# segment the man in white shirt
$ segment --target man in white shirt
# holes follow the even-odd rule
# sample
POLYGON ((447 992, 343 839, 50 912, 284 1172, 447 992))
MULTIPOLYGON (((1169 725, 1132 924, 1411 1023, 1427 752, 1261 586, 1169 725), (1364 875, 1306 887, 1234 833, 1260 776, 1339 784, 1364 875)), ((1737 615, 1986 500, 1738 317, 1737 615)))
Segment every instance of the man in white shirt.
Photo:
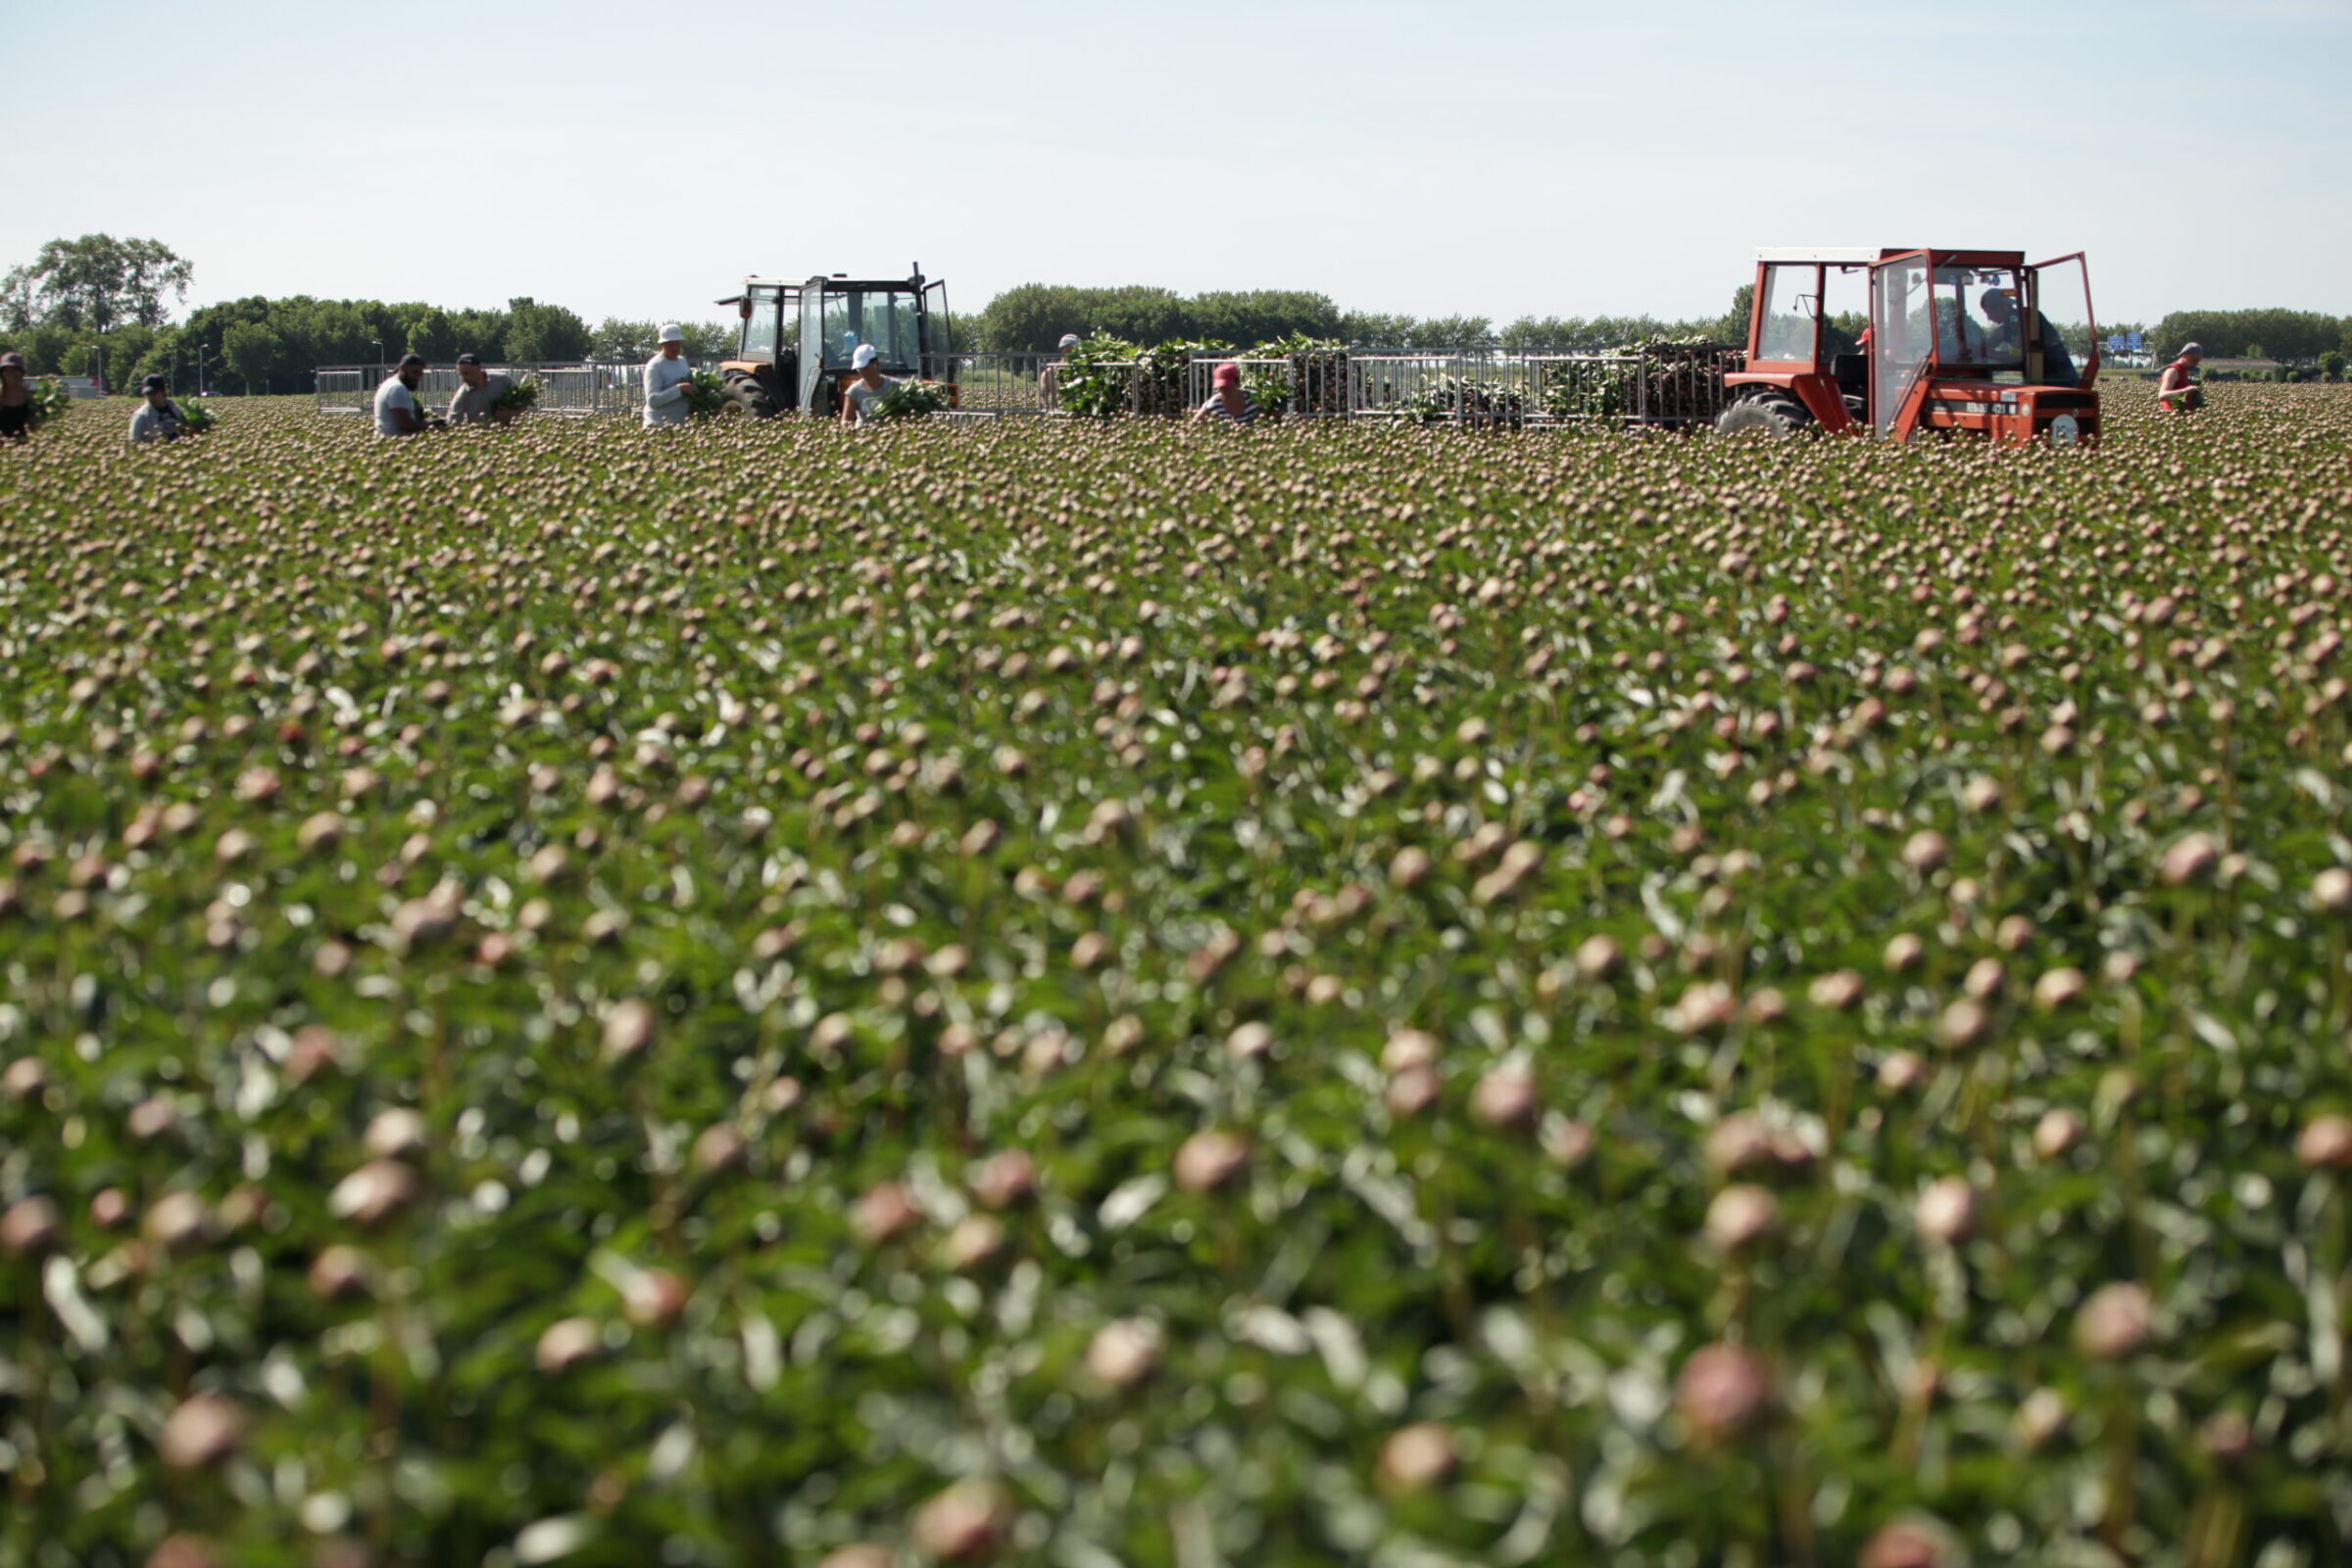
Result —
POLYGON ((659 336, 660 347, 657 356, 648 362, 645 371, 645 423, 647 427, 686 423, 692 413, 686 389, 694 370, 683 355, 683 331, 678 324, 662 325, 659 336))
POLYGON ((373 412, 375 433, 381 436, 400 436, 419 433, 425 426, 415 393, 422 378, 425 363, 421 356, 412 353, 404 355, 394 373, 381 384, 374 395, 373 412))

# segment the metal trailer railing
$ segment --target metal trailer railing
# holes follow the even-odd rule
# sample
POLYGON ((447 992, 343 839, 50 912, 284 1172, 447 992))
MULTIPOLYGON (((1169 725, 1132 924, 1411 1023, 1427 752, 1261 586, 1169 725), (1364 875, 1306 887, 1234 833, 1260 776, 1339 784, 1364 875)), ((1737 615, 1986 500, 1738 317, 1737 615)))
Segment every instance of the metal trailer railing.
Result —
MULTIPOLYGON (((1743 364, 1742 351, 1711 345, 1669 344, 1614 355, 1479 349, 1379 354, 1313 352, 1279 358, 1151 358, 1069 367, 1056 353, 957 354, 935 367, 958 385, 957 415, 975 418, 1078 415, 1186 416, 1209 397, 1217 365, 1237 363, 1261 410, 1288 417, 1348 417, 1491 425, 1623 423, 1676 427, 1714 419, 1724 406, 1724 376, 1743 364)), ((564 362, 485 367, 496 373, 540 378, 539 411, 562 414, 637 413, 642 409, 643 364, 564 362)), ((387 367, 332 367, 318 370, 318 411, 367 415, 387 367)), ((454 367, 427 369, 417 395, 428 410, 444 407, 459 385, 454 367)))
MULTIPOLYGON (((515 379, 532 375, 541 382, 536 411, 563 415, 638 414, 643 410, 645 365, 641 363, 574 362, 485 364, 484 370, 515 379)), ((389 367, 327 367, 317 369, 317 408, 319 413, 371 415, 374 391, 394 370, 389 367)), ((425 369, 415 395, 427 414, 445 409, 460 385, 455 367, 436 367, 425 369)), ((696 370, 716 370, 716 361, 694 362, 696 370)))

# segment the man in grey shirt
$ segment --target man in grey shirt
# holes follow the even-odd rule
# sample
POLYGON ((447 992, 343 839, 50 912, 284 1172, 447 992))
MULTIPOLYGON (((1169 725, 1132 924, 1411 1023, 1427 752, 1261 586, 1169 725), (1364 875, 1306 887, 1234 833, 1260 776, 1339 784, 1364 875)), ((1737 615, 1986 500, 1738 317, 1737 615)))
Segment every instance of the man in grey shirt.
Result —
POLYGON ((452 398, 446 415, 449 425, 504 423, 495 405, 511 384, 507 376, 484 371, 477 354, 467 352, 457 356, 456 365, 461 385, 452 398))
POLYGON ((148 374, 142 382, 143 403, 130 421, 128 439, 132 444, 143 444, 153 440, 173 441, 179 435, 183 419, 182 411, 169 395, 166 379, 158 374, 148 374))

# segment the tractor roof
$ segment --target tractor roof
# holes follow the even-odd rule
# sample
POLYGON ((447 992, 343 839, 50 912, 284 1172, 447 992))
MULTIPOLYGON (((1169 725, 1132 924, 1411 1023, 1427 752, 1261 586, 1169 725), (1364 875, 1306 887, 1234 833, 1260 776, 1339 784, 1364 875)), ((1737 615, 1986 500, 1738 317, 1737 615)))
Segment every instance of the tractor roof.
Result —
POLYGON ((1849 267, 1870 266, 1888 259, 1931 249, 1937 257, 1966 258, 1962 265, 1990 266, 2023 266, 2024 252, 1936 247, 1903 246, 1880 248, 1858 247, 1760 247, 1756 252, 1756 261, 1768 264, 1812 264, 1849 267))

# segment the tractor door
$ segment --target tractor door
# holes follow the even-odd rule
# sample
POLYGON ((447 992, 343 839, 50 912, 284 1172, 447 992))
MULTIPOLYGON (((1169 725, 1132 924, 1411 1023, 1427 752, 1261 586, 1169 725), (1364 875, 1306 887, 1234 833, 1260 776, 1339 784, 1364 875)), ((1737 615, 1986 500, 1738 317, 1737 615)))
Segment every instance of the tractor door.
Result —
POLYGON ((920 374, 926 378, 953 383, 956 378, 952 322, 944 280, 926 284, 922 292, 920 313, 917 323, 922 359, 920 374))
POLYGON ((819 405, 819 392, 826 379, 824 298, 823 279, 812 279, 800 293, 798 408, 820 416, 837 414, 839 410, 819 405))
POLYGON ((2099 366, 2099 339, 2083 253, 2073 253, 2031 267, 2038 331, 2029 336, 2029 383, 2093 386, 2099 366))
POLYGON ((1880 435, 1909 433, 1896 427, 1906 405, 1933 363, 1936 327, 1931 289, 1931 263, 1927 252, 1914 252, 1879 262, 1872 270, 1869 409, 1873 430, 1880 435))

